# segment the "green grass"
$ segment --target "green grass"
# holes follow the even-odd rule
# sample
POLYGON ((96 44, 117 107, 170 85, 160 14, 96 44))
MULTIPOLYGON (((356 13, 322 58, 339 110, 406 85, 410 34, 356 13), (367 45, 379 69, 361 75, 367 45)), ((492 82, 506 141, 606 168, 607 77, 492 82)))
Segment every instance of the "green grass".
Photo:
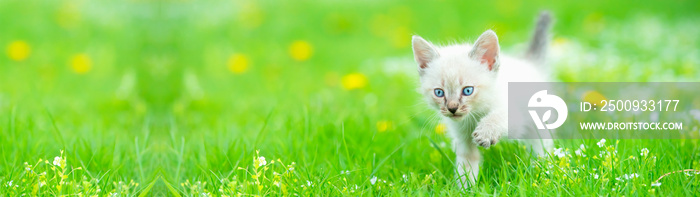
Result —
MULTIPOLYGON (((606 146, 598 147, 599 140, 556 140, 557 146, 568 150, 568 157, 533 158, 517 142, 503 142, 483 151, 484 160, 476 185, 462 192, 456 187, 450 139, 435 130, 439 119, 423 104, 415 90, 417 82, 410 46, 410 36, 415 33, 438 43, 472 40, 487 28, 496 29, 504 51, 515 55, 523 49, 537 13, 544 8, 554 11, 555 19, 552 65, 559 81, 696 81, 700 78, 699 3, 687 1, 663 2, 548 2, 544 1, 495 3, 451 1, 428 2, 408 1, 305 1, 289 2, 267 1, 45 1, 33 2, 0 0, 0 46, 4 47, 0 59, 0 193, 7 196, 32 195, 97 195, 139 196, 262 195, 362 196, 387 195, 405 196, 477 194, 482 195, 652 195, 667 196, 698 195, 700 175, 680 172, 665 176, 658 187, 650 185, 665 173, 688 169, 700 169, 698 139, 660 140, 607 140, 606 146), (289 48, 296 40, 311 45, 311 57, 296 61, 289 48), (11 47, 17 40, 27 44, 30 50, 24 59, 21 49, 11 47), (240 69, 242 64, 249 65, 243 72, 233 73, 229 65, 240 69), (615 179, 635 173, 639 176, 623 182, 615 179), (573 154, 584 143, 586 157, 573 154), (650 151, 645 157, 639 154, 644 147, 650 151), (267 165, 260 165, 259 157, 264 157, 267 165), (13 58, 11 50, 21 54, 13 58), (79 55, 87 55, 87 64, 79 55)), ((697 132, 697 122, 689 127, 697 132)))

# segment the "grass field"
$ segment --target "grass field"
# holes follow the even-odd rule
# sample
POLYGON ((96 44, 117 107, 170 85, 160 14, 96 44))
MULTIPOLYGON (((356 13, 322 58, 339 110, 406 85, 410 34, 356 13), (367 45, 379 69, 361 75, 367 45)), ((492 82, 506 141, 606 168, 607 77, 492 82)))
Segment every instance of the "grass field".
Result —
MULTIPOLYGON (((487 28, 497 31, 504 53, 517 54, 524 49, 538 11, 549 8, 555 15, 551 62, 559 81, 700 81, 700 4, 695 1, 642 1, 530 2, 508 1, 488 2, 438 1, 40 1, 0 0, 0 173, 0 193, 4 196, 36 195, 129 196, 251 196, 266 195, 335 196, 391 196, 458 195, 621 195, 696 196, 700 190, 700 142, 696 139, 658 140, 556 140, 556 144, 566 154, 544 158, 531 157, 519 143, 505 141, 483 151, 484 161, 476 185, 463 191, 456 188, 452 148, 438 117, 424 105, 415 89, 417 81, 409 39, 414 33, 439 43, 472 41, 487 28)), ((697 133, 699 120, 686 127, 697 133)))

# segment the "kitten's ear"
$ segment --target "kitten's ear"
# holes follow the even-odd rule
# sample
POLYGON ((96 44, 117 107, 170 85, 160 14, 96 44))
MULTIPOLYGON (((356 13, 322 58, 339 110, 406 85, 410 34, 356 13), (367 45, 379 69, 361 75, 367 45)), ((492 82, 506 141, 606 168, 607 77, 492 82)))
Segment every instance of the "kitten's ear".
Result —
POLYGON ((432 61, 438 57, 438 54, 433 45, 428 42, 419 36, 415 35, 412 38, 412 44, 414 56, 415 61, 418 63, 419 68, 419 72, 421 72, 428 67, 428 63, 432 61))
POLYGON ((497 71, 499 66, 499 56, 500 50, 497 36, 493 30, 487 30, 478 38, 469 54, 470 58, 474 59, 481 62, 483 64, 487 65, 490 71, 497 71))

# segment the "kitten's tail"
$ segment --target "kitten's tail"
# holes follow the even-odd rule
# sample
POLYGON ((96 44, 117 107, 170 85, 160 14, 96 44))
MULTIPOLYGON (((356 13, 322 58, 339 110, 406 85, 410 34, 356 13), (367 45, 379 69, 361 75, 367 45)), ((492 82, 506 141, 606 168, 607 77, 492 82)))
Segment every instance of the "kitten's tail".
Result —
POLYGON ((540 13, 532 39, 529 45, 528 51, 526 52, 525 57, 529 60, 539 63, 543 63, 546 56, 548 46, 550 38, 549 30, 551 29, 552 19, 551 15, 548 11, 544 11, 540 13))

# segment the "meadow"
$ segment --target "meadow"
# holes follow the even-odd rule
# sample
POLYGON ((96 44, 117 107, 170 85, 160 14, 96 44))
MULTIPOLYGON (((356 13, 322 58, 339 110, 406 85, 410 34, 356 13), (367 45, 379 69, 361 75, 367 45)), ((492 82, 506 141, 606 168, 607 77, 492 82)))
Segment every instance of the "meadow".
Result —
MULTIPOLYGON (((0 0, 0 145, 0 195, 5 196, 347 196, 451 196, 459 195, 590 196, 696 196, 700 190, 700 148, 698 139, 576 139, 556 141, 557 151, 548 157, 532 157, 518 142, 502 141, 493 148, 483 149, 484 161, 476 184, 465 190, 458 189, 453 166, 454 154, 438 116, 424 104, 416 90, 418 79, 411 51, 411 36, 416 34, 441 44, 471 41, 488 28, 496 30, 504 53, 516 55, 524 50, 539 10, 551 10, 555 17, 550 62, 557 80, 570 82, 625 81, 700 81, 700 4, 696 1, 587 1, 583 2, 519 1, 476 2, 464 1, 243 1, 118 1, 46 0, 30 1, 0 0)), ((687 128, 698 133, 700 114, 687 114, 695 119, 687 128)))

